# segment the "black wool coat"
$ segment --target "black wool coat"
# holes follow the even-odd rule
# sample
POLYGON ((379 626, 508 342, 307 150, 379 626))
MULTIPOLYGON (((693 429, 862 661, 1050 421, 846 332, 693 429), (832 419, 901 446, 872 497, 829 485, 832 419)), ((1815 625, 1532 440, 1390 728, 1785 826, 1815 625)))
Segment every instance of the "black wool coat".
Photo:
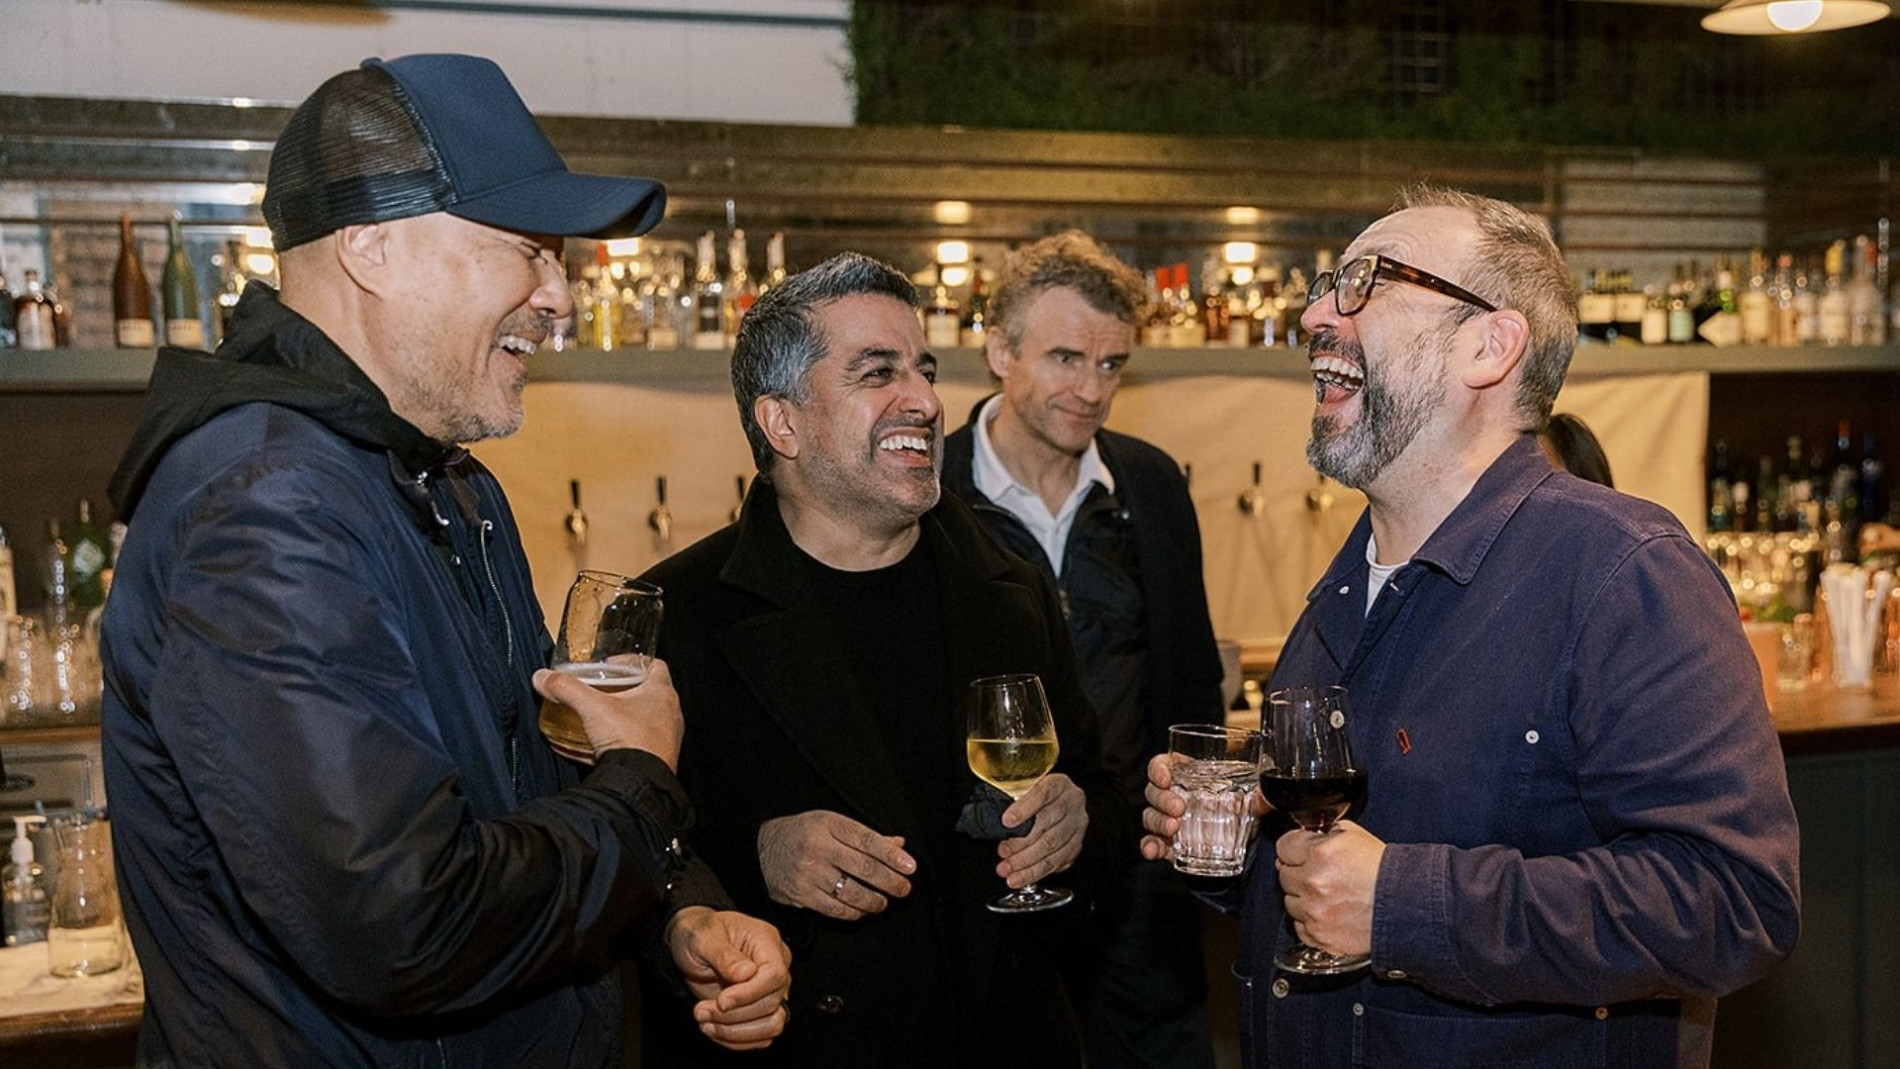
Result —
MULTIPOLYGON (((950 496, 921 518, 921 549, 932 554, 938 578, 947 678, 918 681, 920 711, 941 719, 921 726, 968 789, 978 782, 965 765, 963 692, 969 679, 1009 672, 1035 672, 1044 682, 1061 742, 1057 767, 1088 795, 1089 827, 1078 865, 1048 882, 1077 888, 1077 901, 1062 909, 1024 916, 998 916, 982 905, 1003 892, 994 845, 951 834, 937 853, 919 856, 912 894, 876 916, 845 923, 770 901, 756 852, 759 827, 771 818, 830 809, 916 847, 924 829, 953 825, 956 812, 914 813, 870 709, 808 577, 808 565, 786 530, 772 485, 760 479, 749 494, 738 522, 659 564, 644 576, 665 590, 666 612, 660 647, 681 697, 687 730, 679 771, 699 818, 691 837, 745 911, 777 923, 793 953, 790 1026, 767 1053, 739 1056, 731 1064, 846 1069, 890 1066, 1079 1065, 1079 1046, 1055 968, 1057 956, 1072 953, 1088 908, 1087 887, 1134 859, 1135 823, 1100 764, 1098 723, 1081 689, 1055 592, 1040 572, 996 547, 967 508, 950 496)), ((645 1028, 648 1063, 672 1067, 725 1064, 728 1056, 683 1026, 676 998, 649 982, 645 1028)), ((903 657, 908 636, 893 634, 888 655, 903 657)))

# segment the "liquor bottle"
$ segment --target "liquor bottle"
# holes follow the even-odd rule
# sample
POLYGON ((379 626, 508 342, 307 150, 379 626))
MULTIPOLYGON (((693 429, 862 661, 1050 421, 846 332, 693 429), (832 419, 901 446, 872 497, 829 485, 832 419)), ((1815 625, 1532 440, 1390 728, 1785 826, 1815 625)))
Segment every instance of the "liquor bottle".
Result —
POLYGON ((103 574, 108 558, 105 541, 92 521, 89 499, 81 498, 78 503, 76 520, 67 543, 70 566, 71 598, 82 612, 101 606, 104 600, 103 574))
POLYGON ((1207 339, 1206 327, 1201 315, 1201 309, 1190 288, 1187 263, 1176 263, 1173 270, 1173 279, 1175 291, 1175 302, 1170 329, 1170 343, 1176 347, 1197 348, 1204 346, 1207 339))
POLYGON ((1672 344, 1686 344, 1692 342, 1695 336, 1695 323, 1692 302, 1693 291, 1692 270, 1690 264, 1678 263, 1676 281, 1670 286, 1667 309, 1667 341, 1672 344))
POLYGON ((1640 340, 1643 345, 1662 345, 1668 341, 1668 325, 1669 311, 1666 296, 1652 283, 1645 287, 1643 295, 1645 306, 1640 325, 1640 340))
POLYGON ((1169 270, 1165 267, 1157 267, 1154 271, 1149 296, 1147 315, 1141 329, 1141 344, 1148 347, 1160 347, 1168 344, 1168 331, 1170 322, 1172 297, 1169 285, 1169 270))
POLYGON ((1715 445, 1709 489, 1707 528, 1709 533, 1726 532, 1732 530, 1733 505, 1726 440, 1718 440, 1715 445))
POLYGON ((1228 326, 1226 342, 1230 347, 1241 348, 1271 344, 1262 337, 1263 321, 1255 317, 1266 302, 1264 276, 1269 267, 1263 264, 1244 285, 1230 285, 1227 294, 1227 320, 1228 326))
POLYGON ((142 349, 156 347, 156 337, 149 282, 141 262, 130 216, 122 215, 120 221, 120 249, 113 276, 113 303, 117 347, 142 349))
POLYGON ((74 325, 70 306, 63 301, 56 285, 50 278, 45 286, 45 294, 52 305, 55 333, 55 347, 63 349, 75 346, 74 325))
POLYGON ((162 275, 161 286, 167 345, 184 348, 202 349, 205 341, 194 271, 187 255, 182 237, 180 216, 175 212, 169 223, 169 248, 162 275))
POLYGON ((1796 345, 1798 340, 1798 314, 1795 302, 1794 282, 1796 274, 1791 253, 1783 252, 1777 256, 1775 271, 1770 281, 1770 292, 1773 302, 1773 327, 1769 344, 1784 347, 1796 345))
POLYGON ((1227 296, 1225 290, 1231 279, 1224 279, 1217 257, 1209 256, 1204 261, 1202 276, 1203 282, 1203 294, 1200 304, 1202 323, 1201 335, 1205 343, 1225 345, 1229 342, 1229 316, 1227 296))
POLYGON ((15 323, 18 349, 31 351, 46 351, 54 349, 57 343, 53 303, 44 291, 38 270, 27 269, 24 274, 24 289, 14 302, 15 323))
POLYGON ((1830 347, 1849 344, 1851 324, 1849 301, 1843 274, 1845 268, 1846 246, 1845 241, 1836 241, 1826 250, 1824 287, 1818 303, 1819 332, 1821 343, 1830 347))
POLYGON ((1633 285, 1631 272, 1626 268, 1615 273, 1613 288, 1613 319, 1619 340, 1627 344, 1639 343, 1642 339, 1643 322, 1648 304, 1648 295, 1633 285))
POLYGON ((1741 336, 1741 324, 1733 289, 1733 279, 1726 260, 1722 259, 1718 264, 1712 285, 1706 288, 1703 300, 1697 311, 1697 333, 1704 341, 1717 346, 1737 345, 1741 336))
POLYGON ((615 263, 614 277, 618 288, 617 331, 618 347, 624 350, 645 348, 652 317, 651 300, 653 289, 651 279, 641 277, 641 264, 638 260, 628 263, 615 263))
POLYGON ((1852 546, 1856 545, 1861 511, 1859 497, 1860 459, 1853 454, 1853 442, 1849 421, 1841 420, 1838 425, 1833 466, 1829 476, 1827 495, 1830 516, 1837 516, 1843 527, 1846 544, 1852 546))
POLYGON ((972 262, 969 300, 965 306, 959 333, 959 344, 966 348, 982 349, 985 345, 988 326, 988 291, 981 257, 975 257, 972 262))
MULTIPOLYGON (((768 240, 766 255, 766 274, 759 288, 760 295, 782 284, 787 275, 783 232, 774 232, 768 240)), ((976 262, 979 269, 981 261, 979 257, 976 262)), ((973 277, 978 272, 973 271, 973 277)))
POLYGON ((4 273, 0 273, 0 349, 13 348, 18 344, 15 328, 14 294, 9 290, 4 273))
POLYGON ((74 603, 70 547, 64 539, 59 521, 50 518, 46 524, 46 537, 42 559, 42 580, 49 625, 56 629, 69 621, 74 614, 74 603))
POLYGON ((1807 458, 1800 435, 1792 435, 1787 440, 1787 459, 1783 477, 1786 481, 1786 491, 1780 495, 1782 507, 1778 515, 1778 527, 1783 530, 1806 534, 1811 532, 1808 508, 1813 499, 1813 484, 1810 478, 1807 458))
POLYGON ((697 245, 697 260, 694 281, 694 297, 696 310, 693 348, 701 350, 718 350, 726 347, 723 318, 724 286, 717 268, 714 231, 708 230, 699 237, 697 245))
POLYGON ((1283 306, 1280 313, 1282 345, 1297 347, 1307 343, 1301 319, 1307 307, 1308 281, 1297 266, 1289 271, 1285 283, 1281 288, 1281 296, 1275 303, 1283 306))
POLYGON ((1777 529, 1778 502, 1776 497, 1778 486, 1771 457, 1764 455, 1759 457, 1754 494, 1754 505, 1755 513, 1753 527, 1754 531, 1766 533, 1777 529))
POLYGON ((1886 338, 1886 316, 1875 282, 1878 252, 1873 242, 1863 234, 1855 238, 1852 278, 1848 288, 1850 323, 1850 344, 1873 346, 1884 345, 1886 338))
POLYGON ((17 592, 13 553, 4 528, 0 526, 0 657, 5 656, 8 639, 8 622, 18 611, 17 592))
POLYGON ((1876 436, 1871 432, 1864 432, 1858 476, 1858 494, 1861 518, 1870 521, 1880 521, 1888 517, 1889 510, 1884 477, 1884 466, 1878 458, 1876 436))
POLYGON ((679 289, 681 282, 680 262, 678 256, 668 255, 656 264, 652 308, 652 319, 647 336, 647 348, 654 351, 676 350, 680 347, 679 316, 679 289))
POLYGON ((593 349, 604 352, 614 351, 619 345, 619 302, 618 291, 612 276, 609 253, 605 242, 595 244, 596 260, 594 273, 589 277, 591 298, 593 349))
POLYGON ((1594 268, 1579 298, 1578 305, 1579 330, 1582 337, 1594 341, 1607 343, 1615 340, 1617 333, 1615 321, 1615 297, 1609 291, 1605 270, 1594 268))
POLYGON ((219 291, 214 301, 220 340, 230 338, 232 332, 237 304, 248 281, 248 273, 244 264, 243 246, 237 241, 228 241, 219 264, 221 282, 219 291))
POLYGON ((1799 263, 1794 279, 1792 300, 1795 324, 1795 339, 1793 344, 1802 345, 1815 344, 1820 338, 1819 296, 1817 291, 1821 281, 1821 274, 1812 258, 1804 257, 1799 263))
POLYGON ((1750 345, 1765 345, 1769 342, 1773 328, 1773 299, 1770 293, 1765 256, 1759 248, 1750 252, 1748 281, 1745 289, 1738 296, 1737 303, 1740 320, 1742 343, 1750 345))
POLYGON ((961 310, 943 279, 943 267, 939 264, 934 268, 937 280, 931 291, 931 295, 924 311, 924 323, 926 343, 934 350, 940 351, 956 347, 960 338, 961 310))
POLYGON ((757 292, 749 273, 749 263, 743 229, 733 228, 728 241, 728 273, 725 285, 723 313, 725 334, 728 340, 736 336, 740 322, 757 298, 757 292))
POLYGON ((597 313, 595 294, 602 282, 598 262, 587 262, 580 266, 578 279, 572 283, 572 299, 575 307, 576 323, 575 339, 577 347, 583 349, 596 349, 598 344, 596 327, 597 313))

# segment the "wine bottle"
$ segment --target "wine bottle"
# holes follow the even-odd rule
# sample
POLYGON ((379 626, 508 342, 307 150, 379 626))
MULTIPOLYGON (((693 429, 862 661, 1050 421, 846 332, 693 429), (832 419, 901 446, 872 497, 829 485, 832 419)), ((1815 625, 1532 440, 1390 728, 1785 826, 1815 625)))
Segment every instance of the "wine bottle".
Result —
POLYGON ((150 286, 140 258, 130 215, 122 215, 120 221, 120 249, 113 277, 113 302, 116 345, 125 348, 153 348, 156 342, 150 286))
POLYGON ((169 248, 162 275, 162 299, 166 331, 166 343, 171 346, 186 348, 203 348, 204 336, 195 275, 183 243, 180 217, 175 213, 169 223, 169 248))
POLYGON ((98 607, 104 600, 103 572, 108 560, 105 541, 92 521, 89 499, 83 498, 78 501, 76 522, 67 541, 72 601, 83 611, 98 607))

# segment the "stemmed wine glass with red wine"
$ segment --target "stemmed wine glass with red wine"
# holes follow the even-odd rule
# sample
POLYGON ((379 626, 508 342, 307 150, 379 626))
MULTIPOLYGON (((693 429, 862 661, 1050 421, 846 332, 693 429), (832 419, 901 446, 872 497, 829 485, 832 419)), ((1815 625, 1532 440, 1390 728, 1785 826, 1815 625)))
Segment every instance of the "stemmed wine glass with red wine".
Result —
MULTIPOLYGON (((1348 694, 1343 686, 1300 686, 1270 693, 1264 724, 1270 760, 1263 762, 1259 779, 1263 798, 1277 810, 1287 814, 1300 828, 1317 835, 1329 834, 1337 821, 1366 794, 1367 773, 1354 762, 1347 736, 1348 694)), ((1337 975, 1369 966, 1370 954, 1336 955, 1297 942, 1276 958, 1276 964, 1285 971, 1310 975, 1337 975)))

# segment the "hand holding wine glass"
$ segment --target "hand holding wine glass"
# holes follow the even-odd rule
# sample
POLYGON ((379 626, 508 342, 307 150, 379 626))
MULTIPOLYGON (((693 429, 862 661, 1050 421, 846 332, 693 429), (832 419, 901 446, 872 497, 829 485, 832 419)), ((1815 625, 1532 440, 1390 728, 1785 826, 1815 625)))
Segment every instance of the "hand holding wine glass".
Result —
MULTIPOLYGON (((1260 774, 1261 794, 1272 807, 1289 815, 1306 833, 1324 837, 1366 792, 1366 774, 1353 759, 1347 735, 1348 695, 1343 686, 1289 688, 1270 693, 1264 719, 1269 757, 1260 774)), ((1276 965, 1290 972, 1313 975, 1333 975, 1367 967, 1371 961, 1367 954, 1334 955, 1299 942, 1276 958, 1276 965)))
MULTIPOLYGON (((1031 673, 981 678, 970 685, 967 716, 966 751, 971 770, 980 778, 1016 800, 1022 800, 1054 766, 1060 749, 1040 679, 1031 673)), ((1069 890, 1041 888, 1033 882, 986 904, 991 911, 1005 913, 1034 912, 1066 905, 1073 897, 1069 890)))

